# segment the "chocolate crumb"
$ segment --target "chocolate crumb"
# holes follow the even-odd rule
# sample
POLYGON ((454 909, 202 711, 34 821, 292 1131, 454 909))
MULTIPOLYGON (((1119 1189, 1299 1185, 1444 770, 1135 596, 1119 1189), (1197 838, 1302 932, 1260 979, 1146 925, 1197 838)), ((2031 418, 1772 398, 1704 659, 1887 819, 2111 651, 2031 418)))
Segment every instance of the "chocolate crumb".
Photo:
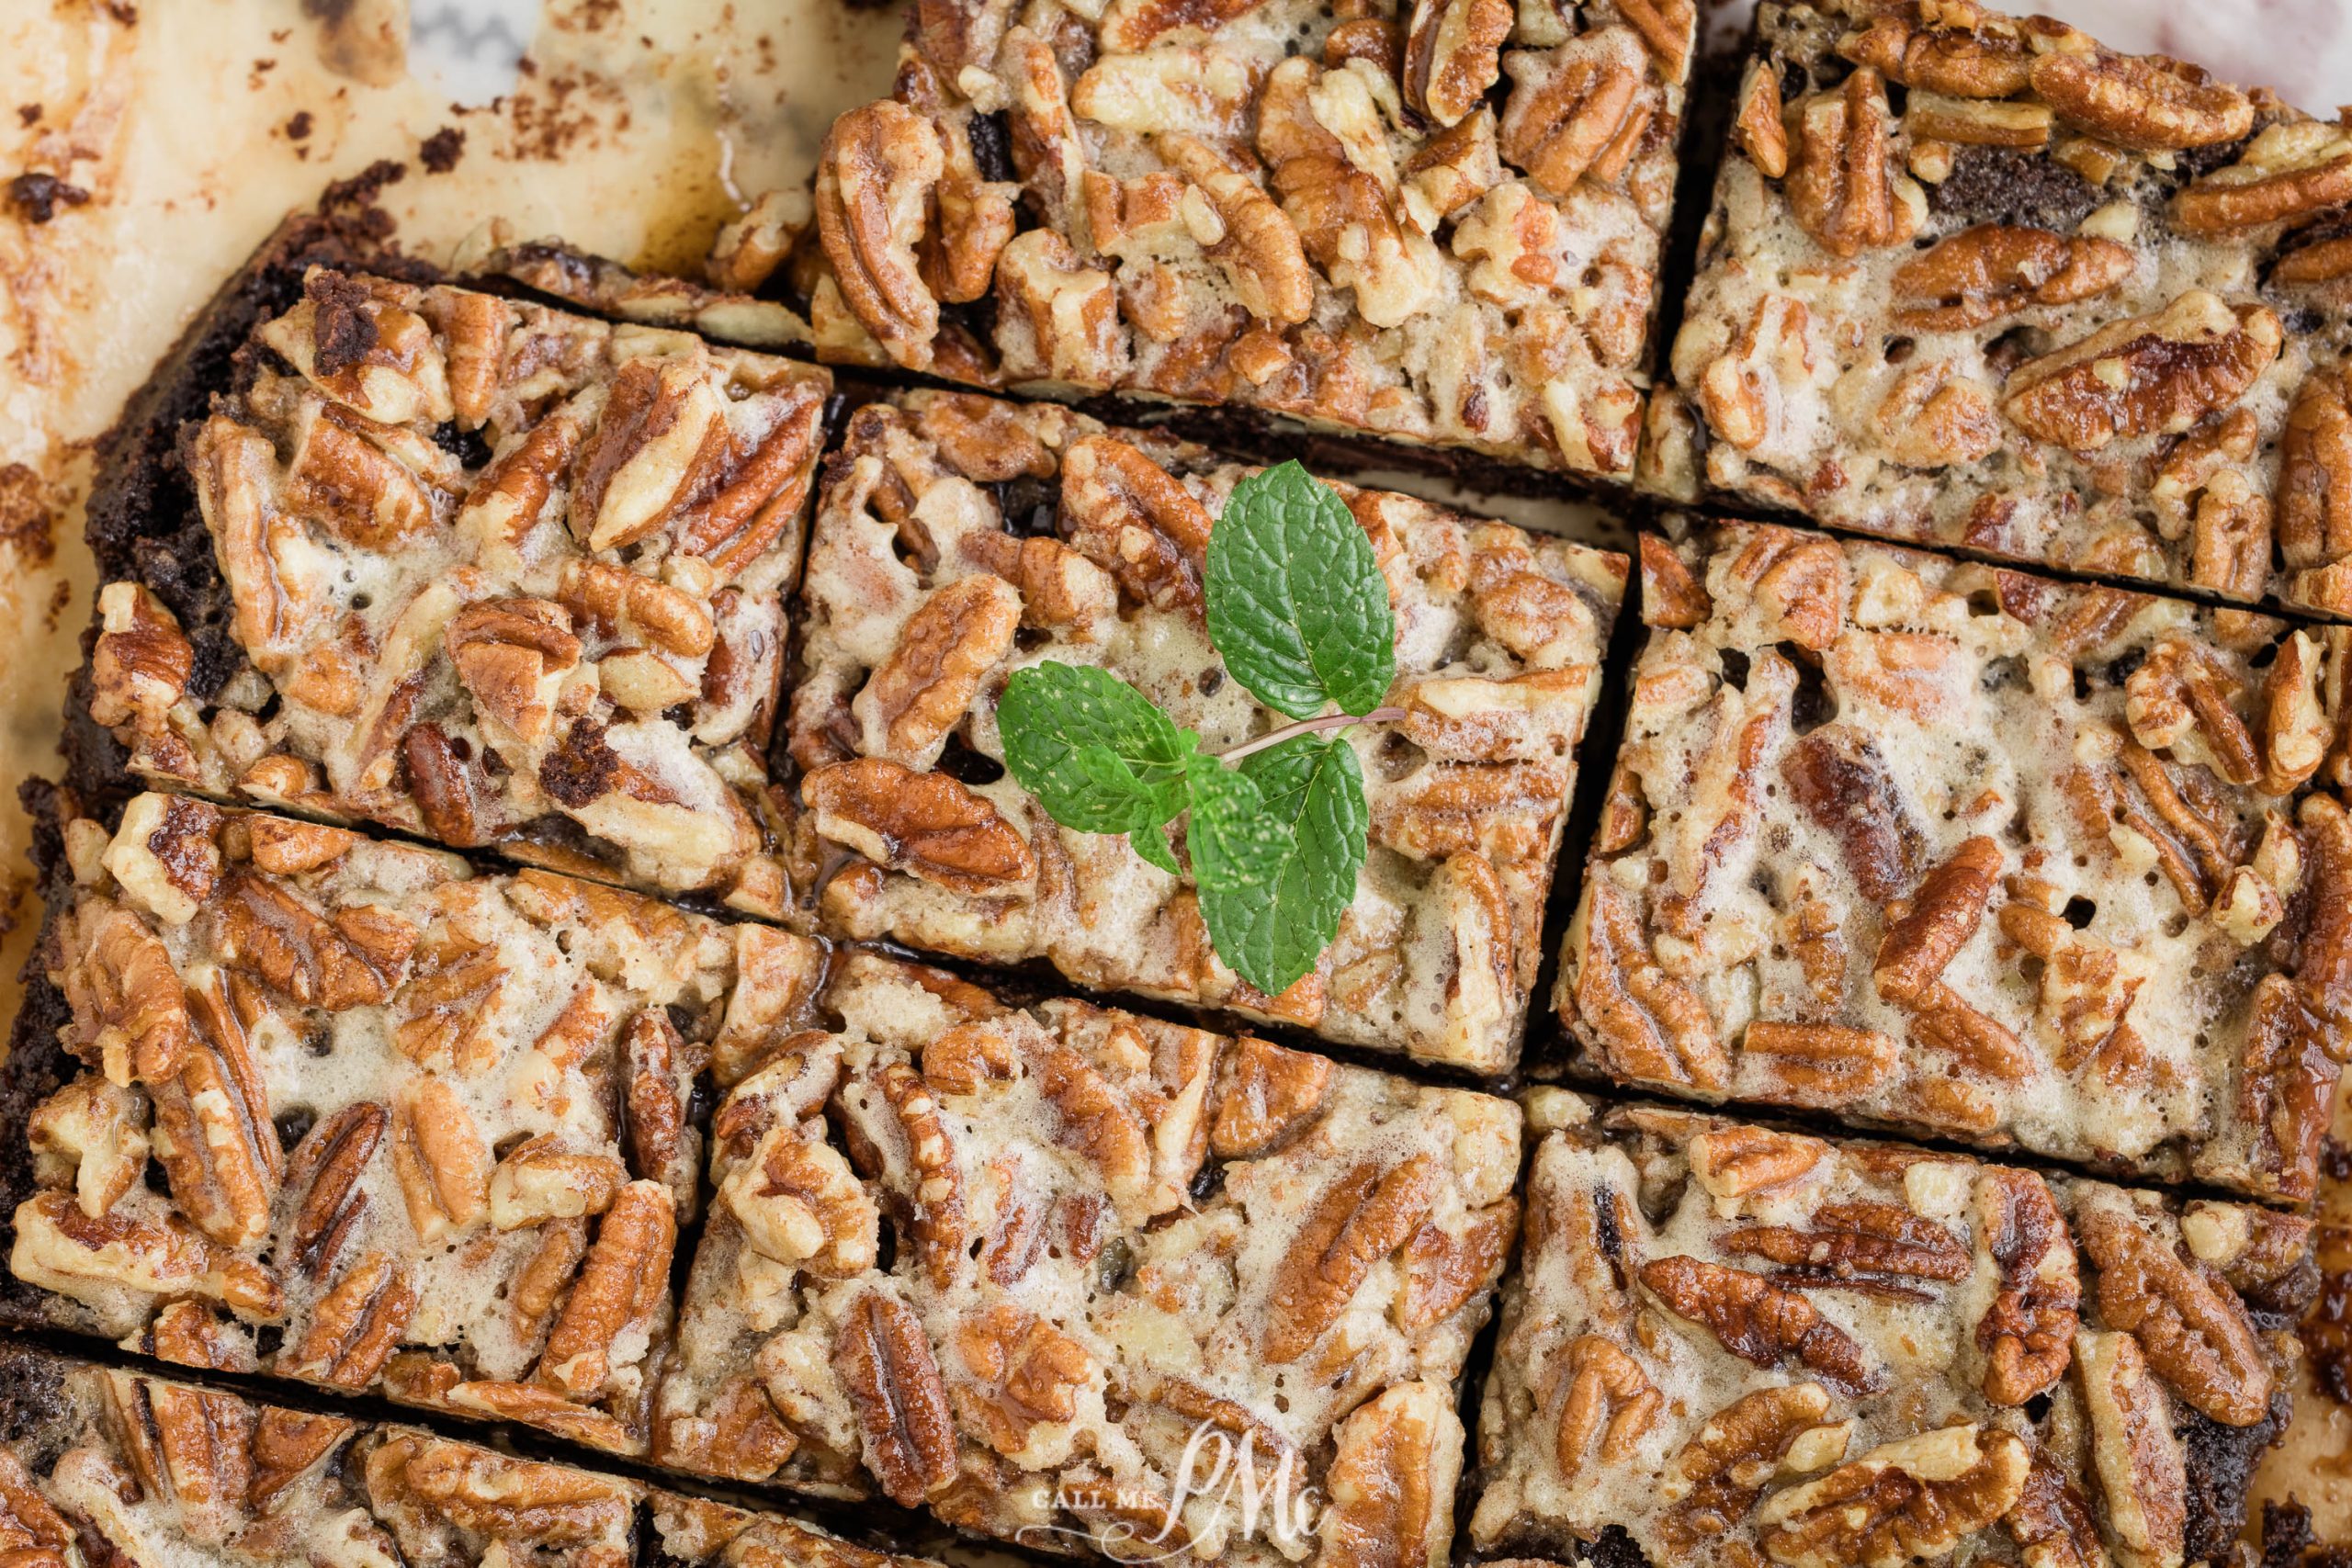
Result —
POLYGON ((0 543, 14 545, 24 561, 35 565, 47 565, 54 557, 51 513, 44 499, 44 487, 40 475, 25 464, 14 463, 0 467, 0 543))
POLYGON ((391 160, 379 160, 355 176, 330 184, 322 194, 318 207, 322 212, 359 211, 374 206, 383 187, 399 182, 405 177, 406 165, 391 160))
POLYGON ((42 117, 44 109, 40 103, 28 103, 17 106, 16 111, 21 126, 29 127, 39 122, 42 117))
POLYGON ((27 221, 37 226, 51 221, 60 206, 78 206, 89 201, 89 191, 67 183, 50 174, 30 172, 16 176, 9 184, 9 200, 27 221))
POLYGON ((332 376, 365 358, 375 348, 378 339, 373 320, 365 309, 370 298, 365 287, 340 273, 321 271, 305 281, 305 296, 315 305, 314 342, 314 369, 319 376, 332 376))
POLYGON ((313 117, 309 110, 297 111, 289 119, 285 128, 289 139, 296 141, 306 140, 311 133, 313 127, 313 117))
POLYGON ((539 771, 540 784, 559 803, 577 809, 584 807, 606 793, 619 769, 620 759, 606 744, 603 728, 585 721, 574 725, 560 744, 544 760, 539 771))
POLYGON ((430 174, 446 174, 455 167, 462 155, 466 138, 463 130, 446 125, 423 141, 419 148, 419 158, 430 174))

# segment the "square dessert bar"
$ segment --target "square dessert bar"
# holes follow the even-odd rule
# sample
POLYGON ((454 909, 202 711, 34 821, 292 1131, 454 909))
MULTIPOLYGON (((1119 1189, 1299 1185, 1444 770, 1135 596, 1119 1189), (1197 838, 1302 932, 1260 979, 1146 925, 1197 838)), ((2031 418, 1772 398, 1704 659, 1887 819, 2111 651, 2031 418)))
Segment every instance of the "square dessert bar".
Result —
POLYGON ((2250 1466, 2283 1425, 2294 1318, 2312 1292, 2308 1220, 2252 1205, 2166 1198, 1894 1145, 1827 1142, 1690 1112, 1626 1108, 1602 1114, 1565 1090, 1538 1090, 1529 1109, 1543 1135, 1527 1189, 1527 1226, 1479 1421, 1480 1493, 1470 1530, 1475 1544, 1554 1550, 1622 1531, 1650 1568, 1693 1564, 1836 1568, 1935 1561, 2051 1565, 2233 1561, 2250 1466))
POLYGON ((2352 1046, 2352 816, 2310 781, 2337 745, 2340 649, 2258 616, 1753 524, 1690 525, 1642 541, 1645 622, 1627 727, 1555 998, 1581 1069, 1692 1097, 1803 1107, 1912 1134, 1963 1138, 2163 1180, 2192 1179, 2261 1197, 2309 1199, 2342 1058, 2352 1046))
POLYGON ((112 1337, 165 1359, 253 1370, 530 1424, 609 1450, 642 1450, 647 1406, 673 1317, 669 1271, 680 1224, 695 1212, 702 1149, 689 1113, 695 1075, 729 1042, 728 1010, 817 962, 814 945, 763 926, 727 927, 631 894, 535 870, 474 875, 458 857, 322 825, 149 794, 130 802, 114 834, 86 818, 68 820, 31 990, 5 1066, 12 1320, 112 1337))
POLYGON ((263 1568, 399 1563, 411 1568, 470 1568, 478 1562, 546 1568, 918 1568, 919 1561, 866 1550, 780 1516, 733 1508, 568 1465, 526 1460, 408 1427, 298 1411, 14 1344, 0 1344, 0 1552, 19 1568, 64 1568, 82 1562, 135 1564, 234 1562, 263 1568))
POLYGON ((1444 1564, 1464 1445, 1454 1387, 1517 1229, 1521 1111, 1509 1100, 1409 1082, 1306 1054, 1061 999, 1021 1010, 946 975, 858 950, 839 959, 820 999, 833 1027, 780 1037, 763 1060, 727 1060, 710 1140, 715 1198, 684 1302, 673 1371, 662 1385, 653 1458, 703 1474, 892 1497, 975 1533, 1049 1548, 1230 1563, 1444 1564))
POLYGON ((1068 395, 1108 391, 1248 408, 1301 423, 1587 476, 1629 476, 1638 440, 1696 10, 1692 0, 1249 0, 1018 8, 981 0, 934 0, 910 17, 893 98, 852 110, 831 128, 814 182, 816 252, 801 273, 820 357, 1068 395))
POLYGON ((85 792, 129 774, 214 796, 378 823, 460 847, 495 845, 534 862, 669 892, 704 891, 760 913, 783 903, 763 792, 786 633, 779 597, 795 581, 831 378, 823 370, 674 333, 605 321, 459 288, 312 267, 290 305, 260 314, 232 356, 193 356, 165 372, 195 381, 162 402, 187 412, 175 457, 157 450, 161 430, 119 443, 94 500, 92 536, 104 579, 75 716, 111 734, 117 779, 75 778, 85 792))
POLYGON ((1222 1007, 1311 1029, 1324 1037, 1493 1074, 1512 1065, 1537 964, 1541 918, 1581 740, 1627 570, 1624 558, 1463 516, 1408 496, 1336 486, 1376 547, 1396 615, 1398 724, 1351 729, 1371 810, 1371 851, 1336 942, 1317 968, 1274 998, 1242 983, 1211 950, 1190 879, 1152 867, 1122 838, 1059 828, 1001 767, 995 706, 1013 671, 1047 660, 1100 668, 1128 681, 1219 752, 1284 722, 1227 677, 1204 631, 1201 561, 1213 520, 1248 468, 1156 434, 1113 430, 1060 408, 919 391, 858 410, 824 475, 804 592, 803 664, 791 701, 791 741, 807 822, 835 865, 817 898, 825 930, 997 963, 1045 957, 1079 984, 1222 1007))
POLYGON ((1686 311, 1670 355, 1674 389, 1655 397, 1645 478, 1689 499, 1703 489, 1867 532, 1969 547, 2012 558, 2203 589, 2233 600, 2352 612, 2352 446, 2345 442, 2352 323, 2352 133, 2167 57, 2120 55, 2049 17, 2014 18, 1970 0, 1765 0, 1686 311))

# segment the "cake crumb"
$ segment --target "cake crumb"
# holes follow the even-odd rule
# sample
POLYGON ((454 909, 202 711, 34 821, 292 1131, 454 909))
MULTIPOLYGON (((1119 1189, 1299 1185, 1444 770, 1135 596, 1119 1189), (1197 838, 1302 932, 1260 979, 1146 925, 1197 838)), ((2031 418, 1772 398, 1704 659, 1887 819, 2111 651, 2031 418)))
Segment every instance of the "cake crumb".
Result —
POLYGON ((35 225, 45 224, 54 217, 59 206, 78 206, 89 201, 89 191, 70 184, 51 174, 28 172, 15 177, 8 186, 9 200, 26 220, 35 225))
POLYGON ((466 138, 463 130, 452 126, 444 126, 422 142, 419 148, 419 159, 430 174, 446 174, 456 166, 462 155, 466 138))

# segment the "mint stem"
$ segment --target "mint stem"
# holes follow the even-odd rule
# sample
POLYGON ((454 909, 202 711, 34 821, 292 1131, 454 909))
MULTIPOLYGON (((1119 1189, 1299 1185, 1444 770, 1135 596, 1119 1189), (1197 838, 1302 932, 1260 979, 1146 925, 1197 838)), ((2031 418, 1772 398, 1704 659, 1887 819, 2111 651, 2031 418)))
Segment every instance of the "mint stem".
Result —
POLYGON ((1229 764, 1256 752, 1272 748, 1299 735, 1329 731, 1362 723, 1393 723, 1405 717, 1405 709, 1395 706, 1382 706, 1362 716, 1333 714, 1291 723, 1219 754, 1219 760, 1229 764))

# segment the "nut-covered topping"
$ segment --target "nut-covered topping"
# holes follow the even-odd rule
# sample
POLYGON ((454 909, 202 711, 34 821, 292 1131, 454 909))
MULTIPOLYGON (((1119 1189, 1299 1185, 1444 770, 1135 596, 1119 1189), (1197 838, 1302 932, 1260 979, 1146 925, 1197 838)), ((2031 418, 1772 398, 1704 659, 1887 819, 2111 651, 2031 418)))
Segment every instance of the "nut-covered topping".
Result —
POLYGON ((1659 965, 1645 939, 1631 899, 1605 874, 1590 881, 1573 998, 1579 1018, 1596 1035, 1614 1071, 1629 1077, 1680 1084, 1720 1094, 1730 1086, 1730 1064, 1700 998, 1659 965))
POLYGON ((1402 81, 1407 102, 1442 126, 1453 127, 1476 107, 1499 75, 1499 50, 1510 28, 1514 13, 1508 0, 1415 0, 1404 50, 1402 81))
POLYGON ((2277 314, 2256 304, 2233 308, 2212 293, 2191 289, 2154 314, 2113 322, 2066 348, 2027 363, 2010 375, 2005 388, 2003 412, 2030 434, 2078 453, 2098 452, 2118 439, 2180 434, 2207 415, 2232 406, 2278 354, 2284 333, 2277 314))
POLYGON ((1797 139, 1784 186, 1792 212, 1804 231, 1833 254, 1850 258, 1867 249, 1900 244, 1917 231, 1925 214, 1925 202, 1916 183, 1890 168, 1892 120, 1881 74, 1866 67, 1856 70, 1838 91, 1810 99, 1799 107, 1797 139))
POLYGON ((816 769, 801 786, 818 833, 855 850, 876 863, 966 895, 983 896, 1035 876, 1037 864, 1027 841, 990 802, 946 773, 916 772, 882 758, 858 758, 816 769))
POLYGON ((2226 85, 2206 81, 2201 71, 2158 58, 2055 51, 2036 56, 2029 73, 2033 92, 2071 124, 2117 146, 2141 151, 2174 151, 2236 141, 2252 129, 2255 109, 2247 96, 2226 85))
POLYGON ((1664 1407, 1664 1399, 1639 1365, 1622 1347, 1602 1337, 1587 1333, 1570 1343, 1565 1356, 1566 1392, 1561 1403, 1556 1437, 1556 1460, 1563 1475, 1573 1478, 1584 1470, 1595 1436, 1600 1437, 1599 1456, 1603 1464, 1617 1465, 1628 1461, 1664 1407))
POLYGON ((858 320, 898 364, 910 369, 929 368, 939 323, 938 303, 923 283, 915 247, 924 233, 929 199, 945 167, 939 135, 929 122, 894 100, 886 99, 849 110, 829 130, 819 164, 815 200, 818 230, 837 286, 858 320))
POLYGON ((2101 1318, 2110 1328, 2134 1336, 2157 1374, 2188 1404, 2218 1422, 2242 1427, 2265 1417, 2275 1376, 2241 1302, 2226 1284, 2184 1259, 2130 1214, 2101 1205, 2076 1216, 2077 1238, 2098 1269, 2096 1287, 2101 1318))
POLYGON ((1897 269, 1891 281, 1894 321, 1913 330, 1958 331, 1985 325, 2031 307, 2073 303, 2113 290, 2128 277, 2134 264, 2132 250, 2112 241, 2088 236, 2064 237, 2041 229, 1986 223, 1954 234, 1897 269))
POLYGON ((892 653, 875 670, 852 708, 867 734, 866 752, 921 769, 933 761, 950 731, 965 720, 984 677, 1010 649, 1022 615, 1022 599, 1008 582, 984 573, 956 580, 929 593, 908 619, 892 653))
POLYGON ((1780 1491, 1763 1503, 1758 1517, 1771 1532, 1763 1539, 1767 1555, 1787 1568, 1886 1568, 1950 1554, 1962 1539, 1995 1523, 2010 1509, 2023 1491, 2031 1457, 2027 1443, 2008 1432, 1963 1424, 1884 1444, 1814 1482, 1780 1491))
POLYGON ((910 1507, 956 1477, 956 1440, 948 1397, 921 1322, 902 1301, 876 1290, 858 1297, 842 1326, 835 1348, 836 1365, 857 1416, 865 1463, 892 1500, 910 1507))
POLYGON ((1376 1161, 1362 1161, 1339 1177, 1308 1212, 1269 1298, 1264 1354, 1274 1364, 1289 1363, 1305 1355, 1345 1310, 1376 1266, 1407 1244, 1420 1227, 1436 1198, 1442 1174, 1431 1156, 1416 1155, 1385 1171, 1376 1161))
POLYGON ((1988 1168, 1978 1174, 1978 1232, 2000 1271, 1999 1290, 1975 1327, 1974 1343, 1988 1357, 1982 1384, 1987 1399, 1997 1404, 2017 1405, 2051 1388, 2066 1371, 2081 1297, 2075 1258, 2054 1201, 2041 1179, 2024 1172, 1988 1168))
POLYGON ((1769 1368, 1791 1357, 1841 1392, 1858 1395, 1883 1386, 1884 1373, 1866 1366, 1862 1346, 1826 1318, 1803 1296, 1754 1273, 1679 1255, 1645 1262, 1639 1269, 1640 1281, 1674 1313, 1709 1329, 1726 1350, 1756 1366, 1769 1368))

